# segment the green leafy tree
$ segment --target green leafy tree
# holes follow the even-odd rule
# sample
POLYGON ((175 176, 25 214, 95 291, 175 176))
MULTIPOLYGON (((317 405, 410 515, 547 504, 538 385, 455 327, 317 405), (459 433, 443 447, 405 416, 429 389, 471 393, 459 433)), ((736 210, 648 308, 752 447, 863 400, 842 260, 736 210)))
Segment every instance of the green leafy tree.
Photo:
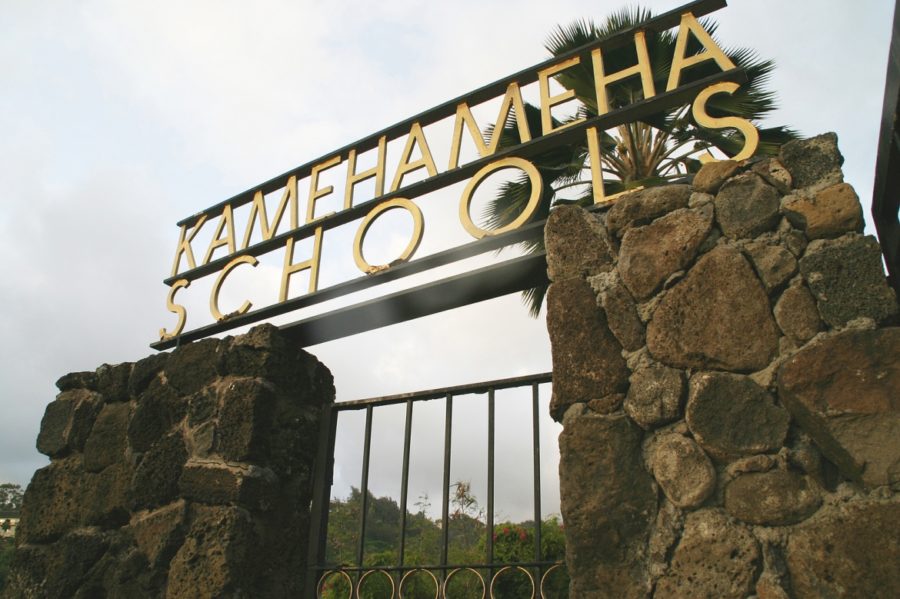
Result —
MULTIPOLYGON (((680 180, 700 169, 699 155, 714 147, 728 156, 734 156, 743 146, 743 137, 731 129, 710 131, 697 125, 688 106, 669 108, 642 120, 599 133, 605 195, 680 180)), ((753 122, 759 130, 760 138, 757 155, 776 154, 781 144, 798 137, 794 130, 781 126, 762 128, 758 123, 776 108, 774 93, 764 88, 774 68, 773 61, 760 59, 753 50, 722 48, 731 61, 746 70, 748 80, 733 94, 715 94, 708 100, 707 109, 712 117, 737 116, 753 122)), ((593 193, 589 173, 587 139, 581 142, 552 149, 531 159, 542 176, 541 203, 533 218, 545 219, 553 206, 564 203, 593 204, 593 193)), ((652 17, 649 9, 628 8, 612 14, 600 25, 586 19, 553 30, 544 47, 553 55, 558 56, 582 45, 630 28, 652 17)), ((523 174, 520 178, 504 183, 483 214, 485 227, 497 229, 509 223, 524 209, 531 192, 529 178, 523 174)), ((574 93, 578 103, 576 115, 561 121, 553 119, 554 128, 572 120, 598 115, 594 74, 590 60, 582 62, 556 75, 557 82, 574 93)), ((666 87, 677 37, 673 31, 647 34, 648 53, 657 94, 666 87)), ((640 77, 630 77, 607 86, 610 109, 621 108, 644 98, 640 77)), ((614 74, 638 63, 634 44, 606 51, 603 56, 605 72, 614 74)), ((721 71, 715 61, 704 61, 682 72, 682 85, 721 71)), ((522 143, 515 122, 510 118, 501 133, 499 147, 508 147, 522 143)), ((533 317, 539 314, 546 288, 540 287, 522 293, 533 317)), ((524 116, 532 131, 541 131, 540 108, 526 103, 524 116)), ((526 251, 533 252, 543 250, 543 239, 525 243, 526 251)), ((696 54, 703 48, 690 36, 686 56, 696 54)), ((716 24, 704 18, 700 23, 714 37, 716 24)))
POLYGON ((0 486, 0 518, 4 519, 9 518, 18 518, 21 509, 24 492, 20 485, 11 483, 2 483, 0 486))

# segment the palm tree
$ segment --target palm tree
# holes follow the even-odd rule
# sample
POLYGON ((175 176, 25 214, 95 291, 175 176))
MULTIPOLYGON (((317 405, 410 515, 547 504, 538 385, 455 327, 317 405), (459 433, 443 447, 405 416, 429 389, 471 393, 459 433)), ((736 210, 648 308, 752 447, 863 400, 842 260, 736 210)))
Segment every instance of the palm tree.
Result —
MULTIPOLYGON (((642 121, 619 126, 613 132, 600 132, 601 162, 604 174, 604 191, 607 196, 642 186, 646 187, 682 179, 700 169, 698 154, 714 147, 728 156, 734 156, 743 145, 742 136, 730 130, 710 130, 699 127, 694 121, 688 105, 666 109, 642 121)), ((566 203, 589 205, 594 201, 587 164, 588 148, 585 142, 553 149, 532 159, 543 179, 541 203, 534 218, 546 218, 553 206, 566 203)), ((760 60, 753 50, 723 48, 725 53, 735 64, 746 69, 747 80, 734 94, 713 94, 706 106, 712 116, 738 116, 756 123, 775 109, 775 93, 763 89, 774 67, 773 60, 760 60)), ((610 16, 600 25, 588 20, 578 20, 567 26, 558 26, 549 37, 544 47, 554 56, 634 26, 652 17, 650 10, 639 8, 626 8, 610 16)), ((485 209, 483 219, 488 228, 501 228, 522 211, 530 195, 530 180, 524 175, 519 179, 505 183, 485 209)), ((562 86, 574 91, 580 106, 571 120, 598 115, 593 70, 590 62, 583 62, 559 74, 556 79, 562 86)), ((665 89, 677 36, 667 31, 647 34, 647 46, 656 89, 665 89)), ((628 78, 607 87, 610 109, 624 107, 643 98, 640 78, 628 78)), ((783 126, 759 128, 758 155, 776 155, 781 144, 797 137, 796 132, 783 126)), ((636 64, 634 49, 626 47, 604 52, 604 64, 608 72, 616 72, 636 64)), ((523 299, 532 315, 537 317, 547 287, 539 287, 523 291, 523 299)), ((682 84, 718 73, 718 66, 707 60, 685 73, 682 84)), ((501 133, 499 147, 508 147, 522 142, 511 116, 501 133)), ((525 115, 531 131, 540 130, 540 108, 526 103, 525 115)), ((543 250, 543 239, 524 243, 527 252, 543 250)), ((716 24, 705 18, 700 24, 714 37, 716 24)), ((701 49, 692 38, 686 51, 689 56, 701 49)), ((555 121, 554 127, 566 123, 555 121)))

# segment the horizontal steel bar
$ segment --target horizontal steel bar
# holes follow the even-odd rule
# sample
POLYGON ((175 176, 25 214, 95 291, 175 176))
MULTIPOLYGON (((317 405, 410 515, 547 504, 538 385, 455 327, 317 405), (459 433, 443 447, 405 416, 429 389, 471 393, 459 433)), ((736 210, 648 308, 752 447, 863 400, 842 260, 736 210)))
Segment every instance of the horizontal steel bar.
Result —
POLYGON ((548 283, 545 257, 543 253, 524 256, 501 263, 396 293, 279 327, 301 348, 398 323, 527 289, 548 283))
POLYGON ((526 158, 534 157, 552 148, 582 139, 587 129, 593 127, 604 130, 648 117, 668 107, 683 104, 708 86, 723 81, 744 82, 747 74, 743 68, 735 68, 681 86, 673 91, 662 93, 627 106, 564 128, 531 141, 501 150, 491 155, 474 160, 462 166, 436 175, 308 224, 303 225, 262 242, 165 279, 164 284, 171 285, 179 279, 195 280, 218 271, 236 257, 246 255, 259 256, 285 246, 289 237, 298 240, 313 236, 318 228, 328 230, 361 218, 378 205, 391 198, 400 197, 412 199, 464 180, 471 177, 481 168, 495 161, 512 156, 526 158))
MULTIPOLYGON (((543 227, 546 221, 543 220, 500 235, 491 236, 398 265, 371 275, 364 275, 319 291, 294 298, 242 314, 221 322, 217 322, 194 329, 180 335, 180 342, 184 343, 207 337, 223 331, 250 324, 334 299, 435 268, 448 265, 461 260, 470 258, 514 244, 539 238, 543 235, 543 227)), ((177 338, 166 341, 154 343, 150 346, 158 350, 173 347, 178 343, 177 338)))
POLYGON ((488 569, 492 567, 496 569, 504 567, 521 567, 525 568, 534 567, 544 567, 556 565, 565 565, 565 562, 545 561, 541 562, 507 562, 491 564, 459 564, 437 565, 405 566, 401 567, 393 566, 379 566, 355 567, 339 565, 331 566, 315 566, 314 570, 322 572, 330 570, 352 572, 382 570, 390 572, 396 572, 418 570, 450 570, 458 568, 488 569))
POLYGON ((503 94, 510 83, 516 82, 523 86, 537 80, 537 72, 575 56, 582 56, 596 48, 611 49, 627 44, 637 30, 663 31, 679 25, 681 14, 689 12, 699 17, 715 11, 728 5, 725 0, 696 0, 650 19, 633 27, 584 45, 507 76, 413 116, 272 178, 265 182, 178 222, 178 226, 193 225, 201 215, 205 214, 210 218, 220 215, 226 205, 237 207, 250 201, 257 190, 266 194, 284 187, 290 177, 295 176, 299 179, 309 174, 313 167, 334 156, 345 158, 352 148, 359 153, 375 148, 382 135, 390 141, 408 133, 412 124, 417 122, 424 126, 454 115, 458 104, 465 102, 472 106, 479 104, 503 94))
POLYGON ((387 396, 362 399, 335 403, 331 408, 337 411, 347 411, 363 409, 369 406, 382 406, 403 403, 409 400, 420 401, 439 399, 445 397, 449 394, 455 396, 484 393, 492 388, 497 390, 521 387, 535 384, 548 383, 552 381, 552 372, 508 378, 485 382, 455 386, 387 396))

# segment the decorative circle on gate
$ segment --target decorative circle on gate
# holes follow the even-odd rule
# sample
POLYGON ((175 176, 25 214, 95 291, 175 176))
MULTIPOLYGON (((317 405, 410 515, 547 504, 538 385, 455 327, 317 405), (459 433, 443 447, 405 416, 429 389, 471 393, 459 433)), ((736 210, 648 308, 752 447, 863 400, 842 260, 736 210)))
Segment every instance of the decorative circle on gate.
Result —
POLYGON ((540 599, 546 599, 546 595, 544 586, 547 579, 551 572, 557 569, 564 567, 564 563, 560 562, 553 565, 545 571, 541 578, 539 590, 540 590, 540 599))
POLYGON ((498 571, 492 578, 490 586, 490 599, 495 599, 494 588, 496 582, 500 575, 509 570, 519 570, 527 576, 531 584, 532 591, 530 599, 535 599, 536 595, 536 587, 534 578, 530 572, 521 566, 505 566, 498 571))
POLYGON ((349 591, 346 599, 352 599, 353 595, 353 583, 348 573, 342 570, 328 570, 321 577, 316 588, 317 598, 322 599, 323 586, 328 578, 334 575, 342 576, 347 582, 349 591))
POLYGON ((432 579, 435 586, 435 590, 434 599, 439 599, 440 591, 440 584, 436 576, 429 570, 422 568, 418 568, 411 570, 404 574, 400 581, 398 592, 399 599, 404 599, 403 590, 405 581, 417 572, 426 572, 432 579))
POLYGON ((386 577, 390 583, 391 587, 391 593, 390 597, 384 599, 394 599, 396 592, 396 586, 392 576, 387 571, 380 569, 375 570, 370 570, 365 572, 358 581, 356 588, 356 599, 360 599, 361 595, 360 594, 362 589, 363 583, 369 575, 380 573, 386 577))
POLYGON ((452 577, 458 573, 468 571, 476 575, 482 586, 482 592, 481 599, 485 599, 487 590, 485 581, 482 575, 474 569, 469 567, 465 567, 463 568, 457 568, 449 572, 442 586, 442 591, 444 599, 450 599, 448 593, 448 585, 452 577))

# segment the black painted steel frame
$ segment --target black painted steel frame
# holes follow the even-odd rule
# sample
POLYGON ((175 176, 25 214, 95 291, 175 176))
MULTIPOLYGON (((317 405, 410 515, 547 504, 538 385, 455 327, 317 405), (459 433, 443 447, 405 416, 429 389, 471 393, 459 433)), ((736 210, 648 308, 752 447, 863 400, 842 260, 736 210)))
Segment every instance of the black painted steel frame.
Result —
POLYGON ((335 570, 344 571, 358 581, 365 571, 381 570, 399 579, 405 573, 417 570, 438 571, 438 583, 442 585, 449 572, 458 568, 486 569, 492 572, 506 566, 529 568, 537 572, 537 580, 557 562, 546 561, 541 554, 541 528, 542 516, 541 495, 539 386, 551 382, 551 372, 533 375, 368 399, 329 404, 324 410, 312 504, 308 566, 305 597, 316 597, 323 574, 335 570), (494 506, 495 406, 495 391, 523 387, 531 387, 533 495, 534 501, 534 561, 495 565, 493 547, 494 506), (451 464, 453 404, 454 396, 487 394, 488 439, 487 462, 488 475, 486 525, 486 562, 478 564, 448 564, 449 537, 450 469, 451 464), (406 521, 413 412, 416 402, 441 400, 445 401, 441 523, 442 529, 440 563, 408 565, 405 561, 406 521), (366 531, 368 485, 373 413, 376 408, 398 404, 406 405, 400 500, 401 524, 398 564, 390 567, 365 566, 364 544, 366 531), (329 509, 334 461, 334 447, 339 413, 365 410, 365 429, 360 490, 362 503, 361 507, 356 561, 355 565, 325 564, 329 509))
POLYGON ((900 0, 895 5, 892 37, 888 60, 882 120, 878 148, 872 206, 871 210, 889 275, 889 282, 894 289, 900 296, 900 221, 897 214, 900 209, 900 131, 898 131, 898 118, 900 118, 900 0))
MULTIPOLYGON (((707 86, 724 81, 746 82, 745 69, 736 68, 685 85, 553 132, 526 143, 502 150, 316 221, 166 279, 165 283, 170 286, 180 279, 194 280, 221 270, 230 260, 243 255, 259 256, 285 245, 288 238, 299 240, 312 237, 317 228, 330 229, 361 218, 378 205, 394 197, 415 198, 469 178, 491 162, 512 156, 529 158, 553 148, 583 138, 588 127, 604 130, 648 117, 669 107, 689 102, 707 86)), ((523 264, 513 261, 496 264, 489 273, 478 271, 437 282, 437 287, 421 286, 414 289, 300 321, 286 327, 301 346, 307 346, 433 313, 523 290, 545 283, 546 279, 534 274, 540 267, 533 262, 526 269, 531 279, 522 273, 523 264), (416 301, 432 297, 436 302, 430 310, 411 316, 405 312, 412 303, 406 293, 416 295, 416 301), (344 331, 340 324, 349 317, 359 324, 344 331), (378 316, 392 315, 391 319, 375 324, 378 316)), ((697 0, 606 38, 587 44, 447 102, 281 175, 178 223, 189 226, 205 213, 209 219, 221 213, 226 205, 236 207, 250 202, 257 189, 267 193, 281 189, 291 176, 303 177, 323 160, 336 155, 345 156, 354 148, 358 151, 375 148, 381 135, 393 140, 407 133, 412 123, 430 124, 453 115, 459 102, 476 104, 502 94, 511 81, 524 85, 536 81, 539 70, 574 56, 588 56, 594 48, 610 49, 632 42, 636 30, 662 31, 676 26, 685 11, 700 17, 725 6, 725 0, 697 0)), ((176 337, 152 343, 151 348, 162 350, 339 297, 380 284, 540 236, 543 229, 543 222, 501 235, 488 237, 370 275, 360 277, 325 289, 188 331, 176 337)))

